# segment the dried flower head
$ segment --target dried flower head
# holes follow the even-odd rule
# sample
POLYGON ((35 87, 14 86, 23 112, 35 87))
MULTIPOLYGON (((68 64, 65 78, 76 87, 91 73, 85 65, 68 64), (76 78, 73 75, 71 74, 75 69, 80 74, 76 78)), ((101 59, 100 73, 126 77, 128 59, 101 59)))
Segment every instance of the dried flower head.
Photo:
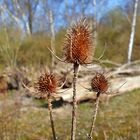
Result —
POLYGON ((92 59, 92 35, 87 22, 86 19, 82 19, 71 27, 67 32, 66 37, 64 43, 64 54, 65 60, 69 63, 76 63, 81 64, 90 63, 92 59))
POLYGON ((108 82, 104 75, 99 73, 97 73, 93 78, 91 82, 91 86, 93 91, 100 93, 103 93, 107 91, 108 89, 108 82))
POLYGON ((36 87, 39 92, 43 94, 47 94, 45 95, 49 94, 57 92, 56 91, 57 85, 57 81, 56 76, 52 74, 45 73, 41 75, 38 80, 37 85, 36 87))

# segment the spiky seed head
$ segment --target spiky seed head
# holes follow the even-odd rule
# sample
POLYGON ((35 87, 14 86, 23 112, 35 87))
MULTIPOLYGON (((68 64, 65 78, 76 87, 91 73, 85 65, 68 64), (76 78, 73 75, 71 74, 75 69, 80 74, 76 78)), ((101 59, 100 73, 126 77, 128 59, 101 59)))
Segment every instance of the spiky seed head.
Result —
POLYGON ((93 91, 100 93, 103 93, 107 91, 108 89, 108 82, 104 75, 99 73, 97 73, 93 78, 91 82, 91 86, 93 91))
POLYGON ((55 75, 53 74, 51 74, 45 73, 41 75, 38 79, 36 86, 37 90, 41 93, 44 94, 48 95, 46 94, 56 93, 57 83, 57 79, 55 75))
POLYGON ((93 48, 92 47, 92 34, 88 24, 86 20, 87 19, 81 19, 80 21, 73 25, 69 28, 65 37, 64 46, 64 54, 65 60, 69 63, 74 63, 83 64, 90 63, 92 59, 93 48))

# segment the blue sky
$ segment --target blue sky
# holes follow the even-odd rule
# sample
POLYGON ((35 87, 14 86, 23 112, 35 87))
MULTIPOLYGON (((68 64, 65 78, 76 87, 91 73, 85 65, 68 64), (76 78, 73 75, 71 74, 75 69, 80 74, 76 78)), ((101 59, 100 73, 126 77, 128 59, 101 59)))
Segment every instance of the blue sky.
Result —
MULTIPOLYGON (((110 10, 112 10, 114 8, 120 6, 118 7, 124 8, 125 3, 126 5, 127 0, 102 0, 102 3, 98 4, 97 5, 97 11, 96 9, 97 13, 97 19, 99 19, 110 10)), ((86 6, 86 10, 85 11, 86 15, 88 15, 92 16, 94 12, 94 9, 92 4, 86 6)), ((65 4, 63 3, 62 3, 59 8, 60 13, 62 10, 62 13, 65 7, 65 4)), ((64 24, 58 16, 56 20, 57 20, 57 19, 61 22, 57 23, 57 26, 63 26, 64 24)), ((72 5, 74 0, 68 0, 68 5, 72 5)), ((76 10, 78 11, 80 7, 76 7, 78 8, 76 10)), ((100 0, 96 0, 97 2, 100 0)))
MULTIPOLYGON (((52 8, 53 9, 55 14, 57 14, 53 17, 55 17, 55 25, 56 29, 57 29, 62 26, 65 26, 65 21, 63 19, 62 15, 66 14, 65 13, 65 1, 64 1, 60 3, 58 1, 60 0, 54 0, 56 1, 52 0, 45 1, 48 2, 49 8, 52 8)), ((128 1, 126 0, 101 0, 103 4, 97 5, 97 19, 99 19, 110 10, 116 7, 117 6, 119 6, 123 8, 125 4, 128 1)), ((94 9, 92 4, 90 1, 90 4, 86 5, 85 8, 86 8, 85 10, 85 14, 91 16, 92 18, 94 11, 94 9)), ((43 11, 42 10, 42 4, 41 6, 42 0, 39 0, 40 5, 39 5, 37 9, 38 9, 36 13, 39 17, 42 16, 43 11)), ((77 6, 76 4, 76 11, 80 11, 80 1, 76 0, 77 1, 79 2, 77 6)), ((68 1, 68 5, 72 5, 75 0, 71 0, 66 0, 68 1)), ((3 1, 4 0, 0 0, 0 5, 3 1)), ((72 13, 72 11, 70 8, 69 13, 72 13)), ((73 21, 74 20, 78 17, 73 17, 73 21)), ((7 18, 5 13, 4 16, 5 14, 4 18, 7 18)), ((99 2, 99 0, 95 0, 98 2, 99 2)), ((35 21, 38 22, 38 19, 35 21)), ((11 0, 9 0, 10 3, 11 0)), ((26 18, 28 19, 27 16, 26 18)), ((92 1, 94 0, 90 0, 92 1)), ((41 20, 40 22, 42 22, 41 20)))

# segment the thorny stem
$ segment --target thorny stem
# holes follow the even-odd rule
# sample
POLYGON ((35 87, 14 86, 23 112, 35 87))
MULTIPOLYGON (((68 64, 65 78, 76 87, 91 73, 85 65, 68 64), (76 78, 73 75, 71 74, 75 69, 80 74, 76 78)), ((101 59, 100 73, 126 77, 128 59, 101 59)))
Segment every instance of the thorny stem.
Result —
POLYGON ((92 134, 95 126, 95 122, 97 117, 97 114, 99 106, 99 99, 100 93, 98 91, 96 100, 95 105, 95 109, 93 115, 91 127, 89 135, 89 140, 92 140, 92 134))
POLYGON ((79 64, 75 63, 74 65, 74 69, 73 84, 73 101, 72 116, 72 120, 71 135, 71 140, 75 140, 76 130, 76 110, 77 106, 76 93, 76 85, 78 72, 79 64))
POLYGON ((52 105, 50 95, 49 93, 48 98, 48 108, 50 117, 51 125, 53 136, 53 140, 56 140, 56 136, 54 126, 54 124, 52 112, 52 105))

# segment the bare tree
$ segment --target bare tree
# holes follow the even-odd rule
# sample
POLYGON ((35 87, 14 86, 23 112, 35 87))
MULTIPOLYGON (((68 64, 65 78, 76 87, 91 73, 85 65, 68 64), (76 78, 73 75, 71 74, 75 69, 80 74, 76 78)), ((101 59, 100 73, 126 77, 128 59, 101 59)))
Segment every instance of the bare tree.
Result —
MULTIPOLYGON (((49 22, 51 37, 51 49, 55 54, 55 36, 54 25, 54 21, 53 14, 51 9, 49 9, 49 22)), ((55 59, 52 53, 51 55, 52 59, 51 64, 51 70, 52 68, 51 72, 52 71, 54 67, 55 59)))
POLYGON ((25 32, 30 35, 31 33, 32 35, 32 27, 33 21, 33 17, 36 11, 38 3, 39 3, 39 0, 33 0, 35 1, 27 0, 21 0, 23 1, 18 0, 14 0, 8 1, 10 0, 5 0, 2 2, 4 3, 0 5, 0 9, 4 12, 8 14, 10 18, 14 20, 21 29, 23 29, 22 25, 23 27, 24 25, 25 32))
POLYGON ((82 17, 86 16, 85 15, 85 0, 81 0, 81 9, 82 17))
POLYGON ((27 7, 28 18, 27 21, 28 19, 29 31, 31 35, 33 31, 33 18, 35 14, 39 1, 37 0, 34 1, 34 2, 31 0, 27 0, 27 4, 25 3, 27 7))
POLYGON ((68 25, 69 21, 69 17, 68 4, 68 0, 66 0, 64 1, 65 5, 65 10, 64 15, 64 19, 66 19, 66 22, 68 25))
POLYGON ((136 22, 137 13, 138 1, 140 0, 135 0, 134 7, 133 19, 131 28, 131 32, 130 37, 128 49, 128 58, 127 62, 130 63, 131 62, 132 52, 134 41, 135 30, 136 22))
POLYGON ((95 48, 97 44, 97 21, 96 17, 97 17, 96 4, 96 0, 93 0, 94 16, 93 14, 93 41, 95 48))
POLYGON ((82 0, 82 2, 77 0, 73 0, 70 4, 68 0, 65 0, 64 2, 65 6, 64 10, 62 14, 62 16, 64 20, 66 23, 66 25, 70 25, 71 21, 77 20, 79 17, 84 15, 84 10, 85 12, 84 8, 85 10, 84 2, 85 4, 85 0, 82 0), (81 12, 77 11, 77 9, 78 7, 81 12))
MULTIPOLYGON (((57 5, 57 2, 53 1, 53 2, 49 0, 48 1, 44 0, 42 2, 43 13, 45 19, 46 18, 48 25, 48 29, 50 33, 51 38, 51 42, 50 47, 54 54, 55 54, 55 29, 54 22, 54 18, 56 14, 55 11, 56 13, 55 8, 56 10, 55 6, 57 5)), ((53 54, 51 52, 51 72, 53 71, 55 64, 55 58, 53 54)))

